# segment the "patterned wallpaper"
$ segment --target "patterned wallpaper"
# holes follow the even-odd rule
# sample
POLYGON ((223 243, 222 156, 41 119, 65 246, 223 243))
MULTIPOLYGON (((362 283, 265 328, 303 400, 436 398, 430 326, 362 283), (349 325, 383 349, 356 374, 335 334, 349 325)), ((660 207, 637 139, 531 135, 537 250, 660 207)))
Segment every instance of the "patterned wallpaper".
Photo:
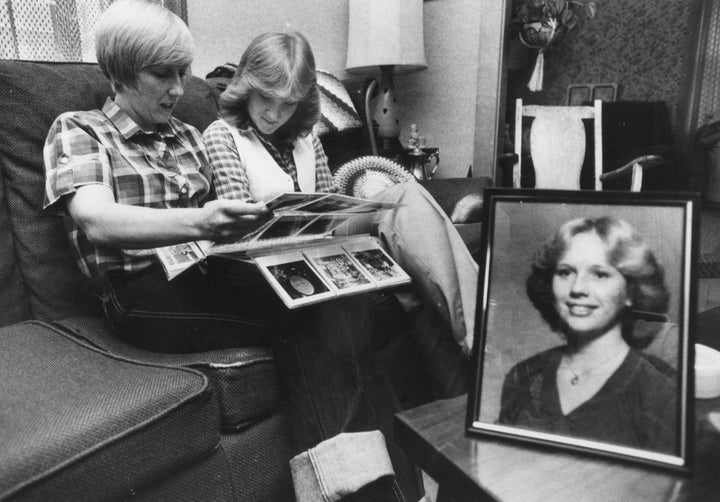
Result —
POLYGON ((567 99, 567 87, 571 84, 602 83, 618 83, 618 99, 625 100, 666 101, 674 118, 680 94, 680 85, 683 78, 683 66, 689 33, 688 17, 691 0, 596 0, 598 11, 597 19, 586 21, 573 31, 562 45, 546 52, 543 91, 531 93, 526 86, 533 68, 510 72, 508 79, 508 100, 521 96, 525 102, 540 104, 565 104, 567 99))

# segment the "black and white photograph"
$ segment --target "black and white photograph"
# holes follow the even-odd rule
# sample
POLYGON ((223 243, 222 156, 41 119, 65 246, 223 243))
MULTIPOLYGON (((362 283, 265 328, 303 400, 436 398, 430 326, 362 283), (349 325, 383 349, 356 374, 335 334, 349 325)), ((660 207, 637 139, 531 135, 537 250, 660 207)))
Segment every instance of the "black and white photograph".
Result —
POLYGON ((601 84, 597 84, 593 85, 592 90, 592 100, 599 100, 607 102, 612 102, 616 101, 618 92, 618 88, 617 84, 611 83, 605 83, 601 84))
POLYGON ((342 245, 359 266, 370 275, 378 287, 384 287, 411 282, 410 278, 406 272, 383 250, 375 240, 370 238, 361 242, 352 242, 342 245))
POLYGON ((567 105, 573 106, 589 105, 592 101, 592 87, 588 85, 575 84, 568 86, 567 97, 567 105))
POLYGON ((309 193, 299 192, 289 192, 281 194, 266 202, 267 208, 273 211, 280 211, 293 209, 295 207, 326 196, 326 194, 309 193))
POLYGON ((336 296, 334 292, 300 252, 289 252, 284 254, 263 256, 255 258, 256 263, 262 273, 287 307, 291 309, 318 302, 336 296))
POLYGON ((334 229, 346 221, 350 217, 346 215, 336 215, 332 214, 324 215, 321 214, 313 219, 304 227, 299 231, 298 236, 322 236, 330 233, 334 229))
POLYGON ((316 219, 316 215, 279 214, 268 225, 257 234, 256 240, 260 241, 272 239, 287 238, 293 237, 316 219))
POLYGON ((371 289, 375 289, 375 285, 369 274, 358 266, 358 265, 340 245, 331 245, 322 247, 310 248, 302 252, 308 260, 314 265, 316 269, 326 280, 332 287, 343 292, 359 292, 371 289))
POLYGON ((549 502, 720 501, 720 0, 0 0, 0 501, 157 500, 278 502, 327 500, 549 502), (498 191, 574 190, 579 197, 500 201, 498 191), (619 257, 639 252, 648 275, 640 279, 620 266, 619 257), (596 259, 582 288, 570 284, 589 258, 596 259), (552 268, 552 281, 533 272, 552 268))
POLYGON ((592 451, 682 469, 688 463, 690 400, 692 392, 688 377, 692 351, 689 327, 692 282, 693 230, 694 204, 683 197, 624 195, 615 193, 530 190, 517 192, 499 191, 489 194, 485 260, 486 288, 477 310, 482 312, 476 340, 477 377, 471 430, 592 451))
POLYGON ((168 247, 166 256, 171 264, 176 265, 181 265, 190 262, 195 262, 203 258, 204 254, 200 248, 193 242, 191 242, 168 247))

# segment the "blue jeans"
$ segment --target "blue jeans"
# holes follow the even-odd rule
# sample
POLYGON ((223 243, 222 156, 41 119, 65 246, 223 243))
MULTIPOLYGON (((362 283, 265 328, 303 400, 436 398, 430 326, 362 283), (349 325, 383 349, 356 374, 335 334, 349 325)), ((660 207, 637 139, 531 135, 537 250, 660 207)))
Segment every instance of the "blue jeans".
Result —
MULTIPOLYGON (((452 222, 426 189, 417 183, 403 183, 394 185, 373 196, 371 200, 399 204, 396 209, 372 213, 354 218, 335 231, 338 236, 365 233, 377 235, 389 253, 413 279, 413 291, 424 308, 434 309, 450 327, 455 340, 469 355, 473 342, 479 268, 452 222)), ((412 294, 397 297, 410 311, 413 307, 412 294)))
POLYGON ((370 315, 373 295, 357 295, 295 310, 287 310, 253 265, 218 258, 208 260, 206 274, 196 267, 168 282, 160 266, 136 274, 112 279, 113 289, 104 299, 106 316, 118 334, 132 344, 149 350, 167 352, 190 352, 259 344, 273 346, 281 388, 286 398, 288 421, 293 433, 296 454, 342 432, 354 432, 378 429, 385 435, 398 482, 409 501, 421 498, 417 470, 392 440, 393 416, 401 407, 392 387, 377 364, 370 315))
POLYGON ((355 433, 343 433, 329 439, 293 458, 290 463, 297 502, 307 502, 345 500, 355 502, 393 502, 406 500, 399 489, 383 435, 378 430, 355 433))
POLYGON ((395 296, 407 311, 412 327, 413 340, 441 397, 451 397, 468 392, 471 372, 469 356, 473 343, 479 268, 454 225, 429 192, 418 183, 404 183, 394 185, 374 195, 372 200, 400 204, 394 209, 356 217, 335 231, 339 235, 367 233, 378 236, 385 249, 412 278, 412 286, 394 289, 395 296))

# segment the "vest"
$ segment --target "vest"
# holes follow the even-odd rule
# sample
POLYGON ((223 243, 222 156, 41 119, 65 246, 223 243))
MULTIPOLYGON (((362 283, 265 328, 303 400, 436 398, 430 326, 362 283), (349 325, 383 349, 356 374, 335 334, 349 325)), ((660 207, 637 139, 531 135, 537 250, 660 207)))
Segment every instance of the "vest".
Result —
MULTIPOLYGON (((255 134, 241 134, 237 128, 226 124, 234 139, 238 154, 245 168, 249 186, 249 190, 254 200, 261 202, 267 201, 282 193, 289 192, 294 192, 294 185, 291 176, 280 167, 255 134)), ((303 192, 315 192, 315 176, 316 159, 311 135, 296 139, 293 155, 297 171, 299 188, 303 192)))

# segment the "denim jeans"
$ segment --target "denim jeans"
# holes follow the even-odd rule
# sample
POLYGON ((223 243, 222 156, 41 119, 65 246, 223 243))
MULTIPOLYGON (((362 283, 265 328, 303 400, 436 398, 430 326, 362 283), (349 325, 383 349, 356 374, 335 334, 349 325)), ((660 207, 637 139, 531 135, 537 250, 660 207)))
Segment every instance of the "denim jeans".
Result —
MULTIPOLYGON (((399 204, 396 209, 378 212, 354 218, 334 232, 339 235, 370 233, 378 236, 388 252, 412 278, 414 290, 418 295, 423 308, 433 308, 450 327, 456 342, 461 345, 469 355, 473 342, 479 268, 452 222, 426 189, 417 183, 400 183, 392 186, 373 196, 371 200, 399 204)), ((410 299, 397 298, 408 307, 410 299)))
POLYGON ((327 440, 293 458, 290 463, 297 502, 335 501, 370 502, 402 502, 406 501, 398 486, 382 433, 377 430, 357 433, 343 433, 327 440))
POLYGON ((112 291, 104 298, 106 316, 119 335, 130 343, 148 350, 168 352, 189 352, 259 344, 273 347, 280 384, 286 399, 286 411, 295 442, 295 452, 300 453, 339 433, 379 430, 385 435, 398 482, 409 501, 421 498, 417 470, 392 440, 393 414, 400 410, 399 401, 376 361, 373 334, 369 315, 373 295, 357 295, 294 310, 287 310, 253 265, 217 257, 208 261, 205 273, 195 266, 169 282, 159 266, 127 277, 114 278, 112 291))

